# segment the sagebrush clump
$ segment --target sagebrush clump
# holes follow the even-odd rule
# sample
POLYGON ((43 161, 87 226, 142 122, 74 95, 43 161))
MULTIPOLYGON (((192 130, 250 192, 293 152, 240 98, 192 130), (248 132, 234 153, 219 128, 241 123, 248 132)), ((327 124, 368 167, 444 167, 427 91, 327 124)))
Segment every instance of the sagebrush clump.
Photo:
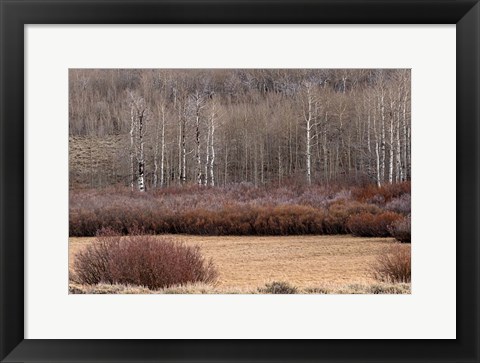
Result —
POLYGON ((298 290, 295 286, 293 286, 286 282, 278 281, 273 281, 275 282, 268 283, 263 287, 258 289, 258 292, 262 294, 295 294, 299 291, 298 290))
POLYGON ((73 281, 82 284, 92 285, 101 283, 144 286, 154 290, 171 286, 199 282, 211 284, 216 282, 218 273, 212 261, 204 259, 198 246, 191 246, 162 237, 142 235, 134 235, 123 237, 112 235, 111 231, 104 231, 94 242, 75 255, 73 281))

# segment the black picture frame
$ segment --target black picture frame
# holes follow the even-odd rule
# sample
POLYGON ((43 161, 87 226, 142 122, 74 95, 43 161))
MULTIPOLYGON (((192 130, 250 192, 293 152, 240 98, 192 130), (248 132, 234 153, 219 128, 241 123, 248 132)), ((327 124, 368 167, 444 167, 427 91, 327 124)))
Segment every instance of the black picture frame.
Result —
POLYGON ((46 0, 0 0, 1 32, 1 87, 0 228, 1 283, 0 302, 0 358, 2 362, 148 362, 198 362, 202 361, 261 362, 287 361, 378 362, 480 362, 479 327, 479 149, 480 6, 478 0, 404 0, 343 0, 339 1, 325 0, 280 0, 276 1, 258 0, 196 0, 139 0, 98 0, 46 0), (457 96, 456 143, 457 159, 457 234, 457 339, 451 340, 172 340, 24 340, 24 177, 24 119, 24 25, 29 24, 154 24, 158 23, 215 24, 219 23, 274 24, 456 24, 457 96))

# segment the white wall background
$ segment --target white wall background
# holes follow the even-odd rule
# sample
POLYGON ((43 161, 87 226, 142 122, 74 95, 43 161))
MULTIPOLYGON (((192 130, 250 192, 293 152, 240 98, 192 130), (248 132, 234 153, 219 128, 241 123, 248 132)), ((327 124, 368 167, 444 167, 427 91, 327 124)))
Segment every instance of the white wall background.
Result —
POLYGON ((117 26, 56 26, 32 25, 26 27, 25 92, 26 165, 25 312, 25 339, 84 338, 412 338, 455 338, 455 222, 456 218, 455 179, 455 26, 117 26), (261 295, 68 295, 68 68, 412 68, 412 232, 413 294, 404 296, 384 295, 295 295, 289 296, 261 295), (443 178, 438 179, 440 167, 443 178))

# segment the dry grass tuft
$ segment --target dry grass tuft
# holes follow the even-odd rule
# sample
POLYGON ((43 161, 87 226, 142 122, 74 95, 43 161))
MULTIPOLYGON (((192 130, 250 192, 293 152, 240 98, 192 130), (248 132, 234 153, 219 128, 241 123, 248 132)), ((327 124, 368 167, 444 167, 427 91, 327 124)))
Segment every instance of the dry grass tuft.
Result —
POLYGON ((154 291, 142 286, 132 285, 113 284, 109 284, 101 283, 93 285, 80 284, 72 282, 69 285, 69 293, 72 294, 152 294, 156 292, 154 291))

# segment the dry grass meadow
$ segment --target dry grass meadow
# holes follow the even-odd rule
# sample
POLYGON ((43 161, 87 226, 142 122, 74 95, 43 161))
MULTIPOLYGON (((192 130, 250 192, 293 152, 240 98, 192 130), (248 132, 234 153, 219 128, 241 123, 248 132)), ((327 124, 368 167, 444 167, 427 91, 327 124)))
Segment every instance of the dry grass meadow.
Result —
MULTIPOLYGON (((170 235, 171 238, 200 246, 205 257, 212 258, 219 271, 219 280, 214 291, 230 291, 245 292, 252 291, 259 288, 272 281, 283 281, 305 291, 323 286, 370 286, 378 283, 371 274, 371 265, 382 252, 392 244, 394 238, 371 238, 353 237, 349 235, 305 236, 214 236, 170 235)), ((76 253, 93 241, 93 237, 69 237, 69 266, 73 269, 73 260, 76 253)))

